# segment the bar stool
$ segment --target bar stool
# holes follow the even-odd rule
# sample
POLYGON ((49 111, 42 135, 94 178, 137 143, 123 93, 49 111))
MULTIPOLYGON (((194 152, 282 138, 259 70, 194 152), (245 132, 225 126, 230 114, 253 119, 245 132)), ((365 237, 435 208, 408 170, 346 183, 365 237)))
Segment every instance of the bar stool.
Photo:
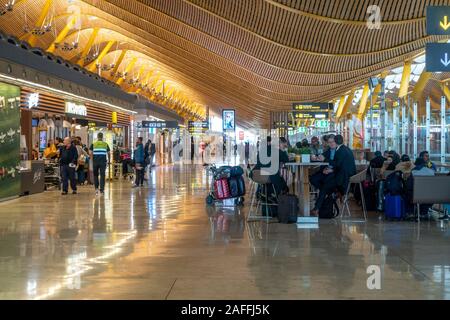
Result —
POLYGON ((362 171, 351 177, 345 194, 343 200, 342 213, 341 218, 343 218, 344 217, 346 212, 348 213, 348 217, 352 217, 351 216, 349 205, 349 198, 350 188, 352 184, 358 184, 359 186, 361 197, 362 206, 363 208, 364 220, 367 220, 367 213, 362 184, 366 179, 367 171, 367 169, 362 171))
POLYGON ((252 180, 250 176, 251 176, 251 169, 248 167, 246 167, 246 176, 249 181, 249 190, 248 194, 252 195, 251 196, 251 202, 253 202, 255 196, 254 191, 256 187, 256 183, 252 180))
POLYGON ((248 215, 247 222, 258 220, 265 220, 268 222, 272 219, 269 215, 269 207, 278 206, 278 199, 276 198, 277 203, 269 203, 269 197, 270 193, 268 192, 271 186, 273 193, 276 196, 276 189, 271 183, 270 179, 270 175, 264 175, 262 170, 254 170, 250 179, 254 184, 254 190, 248 215), (265 205, 266 216, 260 215, 258 214, 260 206, 265 205), (258 187, 260 187, 259 189, 263 190, 262 194, 258 197, 258 187), (265 198, 261 199, 261 195, 265 198))

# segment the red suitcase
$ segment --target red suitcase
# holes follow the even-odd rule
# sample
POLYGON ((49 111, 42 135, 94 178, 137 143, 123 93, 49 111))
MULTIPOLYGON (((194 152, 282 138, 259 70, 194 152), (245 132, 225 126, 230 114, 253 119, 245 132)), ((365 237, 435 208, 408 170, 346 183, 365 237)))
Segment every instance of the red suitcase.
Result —
POLYGON ((221 179, 222 184, 222 188, 224 197, 224 199, 229 198, 231 197, 231 193, 230 186, 228 180, 229 179, 223 178, 225 179, 221 179))

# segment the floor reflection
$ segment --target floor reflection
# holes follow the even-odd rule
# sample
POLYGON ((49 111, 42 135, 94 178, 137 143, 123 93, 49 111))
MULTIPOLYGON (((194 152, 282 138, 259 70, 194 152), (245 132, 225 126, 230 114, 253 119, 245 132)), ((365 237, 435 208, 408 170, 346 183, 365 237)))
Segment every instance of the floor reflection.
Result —
POLYGON ((357 298, 370 299, 450 298, 450 253, 448 249, 449 232, 447 221, 420 223, 379 221, 375 216, 366 223, 331 221, 321 222, 319 230, 299 229, 294 225, 269 224, 262 221, 247 223, 245 217, 249 207, 205 206, 204 199, 208 191, 211 175, 203 167, 169 166, 155 170, 144 188, 132 189, 128 181, 109 183, 105 197, 96 197, 90 187, 82 187, 78 196, 61 197, 55 191, 0 204, 0 299, 157 299, 220 299, 224 298, 241 299, 353 299, 357 298), (372 291, 367 288, 367 268, 370 264, 380 266, 382 290, 372 291))

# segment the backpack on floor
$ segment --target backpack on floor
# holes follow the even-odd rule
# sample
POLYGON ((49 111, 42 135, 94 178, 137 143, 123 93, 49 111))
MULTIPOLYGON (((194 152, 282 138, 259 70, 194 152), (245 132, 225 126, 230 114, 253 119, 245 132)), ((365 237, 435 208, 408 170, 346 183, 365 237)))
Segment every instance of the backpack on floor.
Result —
POLYGON ((299 211, 299 200, 297 196, 293 195, 280 195, 278 198, 278 219, 280 223, 288 224, 297 222, 297 218, 299 211))
POLYGON ((236 197, 240 196, 239 187, 239 178, 233 177, 229 179, 229 183, 230 189, 231 197, 236 197))
POLYGON ((324 201, 319 211, 319 218, 322 219, 333 219, 339 216, 340 213, 339 208, 336 201, 336 197, 335 194, 331 194, 326 196, 324 201))
POLYGON ((402 171, 395 171, 387 176, 386 180, 386 184, 385 187, 387 192, 391 195, 401 195, 405 193, 405 184, 403 179, 403 175, 402 171))

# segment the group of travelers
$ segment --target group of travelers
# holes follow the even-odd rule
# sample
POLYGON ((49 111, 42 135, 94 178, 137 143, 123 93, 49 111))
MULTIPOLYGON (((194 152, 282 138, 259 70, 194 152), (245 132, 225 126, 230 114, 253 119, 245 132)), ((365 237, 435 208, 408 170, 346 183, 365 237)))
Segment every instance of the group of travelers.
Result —
MULTIPOLYGON (((375 152, 375 156, 370 162, 368 170, 368 177, 372 182, 372 184, 379 183, 385 181, 389 182, 389 187, 385 188, 377 186, 375 191, 376 193, 376 210, 382 210, 382 198, 387 194, 394 194, 402 197, 405 204, 405 217, 411 216, 414 219, 413 192, 414 194, 414 177, 421 176, 436 176, 437 166, 430 160, 430 156, 428 151, 422 151, 413 163, 409 156, 405 154, 401 156, 396 152, 392 150, 383 152, 375 152), (379 168, 379 176, 376 177, 375 170, 379 168), (390 190, 392 185, 399 190, 390 190)), ((421 204, 421 213, 422 219, 426 219, 428 215, 428 210, 434 204, 421 204)), ((366 202, 372 203, 370 197, 366 202)))
MULTIPOLYGON (((44 151, 44 159, 54 160, 59 164, 61 181, 62 195, 67 195, 69 191, 69 184, 73 194, 77 194, 77 186, 87 184, 86 176, 89 171, 89 163, 92 158, 93 183, 96 195, 103 194, 105 190, 106 170, 111 161, 110 156, 111 149, 108 144, 104 141, 103 133, 99 132, 97 136, 97 140, 91 144, 90 148, 83 144, 81 137, 67 137, 63 139, 57 138, 48 142, 47 147, 44 151)), ((133 154, 135 160, 127 159, 125 162, 135 167, 136 176, 134 187, 144 186, 146 168, 149 168, 149 175, 153 164, 153 159, 156 153, 156 148, 154 143, 149 139, 145 145, 143 145, 143 138, 139 137, 136 142, 133 154)))
MULTIPOLYGON (((320 170, 311 177, 311 184, 319 190, 319 195, 311 214, 317 216, 326 197, 332 193, 336 193, 344 194, 350 181, 350 177, 356 173, 355 159, 352 150, 344 145, 344 139, 342 135, 330 135, 322 136, 322 144, 317 137, 313 137, 310 143, 305 139, 295 144, 295 148, 300 149, 309 148, 312 161, 328 162, 328 165, 321 167, 320 170)), ((270 181, 276 193, 275 199, 277 195, 288 193, 289 189, 286 181, 281 172, 285 164, 292 161, 289 156, 289 143, 286 138, 281 137, 279 141, 279 170, 270 176, 270 181)), ((258 151, 257 165, 251 170, 260 170, 263 168, 271 167, 271 160, 267 163, 262 163, 260 157, 260 151, 258 151)), ((267 137, 267 157, 271 158, 271 137, 267 137)))
POLYGON ((434 176, 437 170, 436 165, 430 160, 429 151, 422 151, 413 163, 409 156, 405 154, 401 156, 395 151, 391 150, 392 151, 385 151, 383 155, 380 151, 375 152, 375 157, 370 161, 369 168, 369 172, 374 169, 380 169, 380 174, 383 175, 390 171, 401 171, 404 175, 423 176, 434 176))

